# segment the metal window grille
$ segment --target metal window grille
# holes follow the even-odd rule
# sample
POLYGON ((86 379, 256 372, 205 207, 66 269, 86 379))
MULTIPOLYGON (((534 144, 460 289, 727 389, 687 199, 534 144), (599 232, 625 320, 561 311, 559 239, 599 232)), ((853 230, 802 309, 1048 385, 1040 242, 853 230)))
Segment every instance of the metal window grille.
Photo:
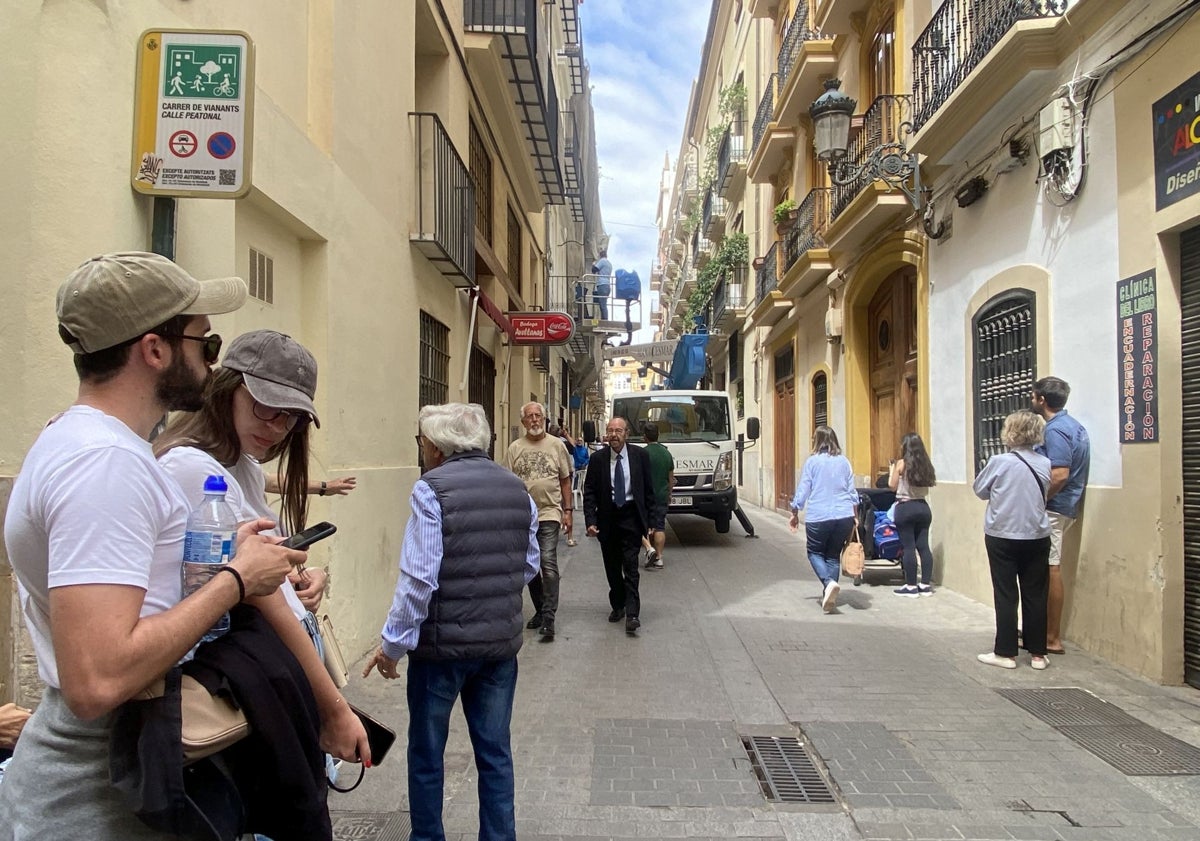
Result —
POLYGON ((1031 290, 1013 289, 994 297, 983 306, 973 319, 975 447, 975 471, 981 469, 992 455, 1003 453, 1006 449, 1001 440, 1001 431, 1005 417, 1013 411, 1029 407, 1032 384, 1036 379, 1036 341, 1035 296, 1031 290))
POLYGON ((786 348, 774 355, 774 380, 777 384, 783 382, 792 378, 794 374, 794 348, 789 344, 786 348))
POLYGON ((249 248, 249 261, 248 284, 250 296, 269 304, 273 303, 273 259, 254 248, 249 248))
POLYGON ((507 216, 507 251, 506 268, 510 281, 514 288, 522 291, 521 278, 521 239, 520 218, 509 205, 507 216))
POLYGON ((475 345, 472 350, 468 376, 468 401, 482 406, 492 433, 488 454, 494 458, 495 442, 495 390, 496 372, 494 358, 475 345))
POLYGON ((449 385, 449 328, 422 310, 420 314, 420 355, 419 406, 444 403, 448 401, 449 385))
POLYGON ((731 334, 728 344, 728 361, 731 379, 736 380, 742 380, 741 365, 741 339, 740 332, 736 331, 731 334))
POLYGON ((812 400, 813 428, 828 425, 828 386, 827 375, 823 372, 818 372, 812 379, 812 400))
POLYGON ((482 137, 473 119, 470 123, 469 152, 469 167, 470 177, 474 185, 476 198, 475 209, 475 226, 489 244, 492 244, 492 161, 482 137))

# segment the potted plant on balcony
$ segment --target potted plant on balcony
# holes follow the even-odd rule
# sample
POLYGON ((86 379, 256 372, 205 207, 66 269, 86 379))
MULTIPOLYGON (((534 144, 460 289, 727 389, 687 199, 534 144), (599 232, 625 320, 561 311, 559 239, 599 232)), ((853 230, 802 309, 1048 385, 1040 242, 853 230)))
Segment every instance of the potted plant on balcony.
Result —
POLYGON ((774 208, 773 216, 776 229, 778 235, 783 236, 787 234, 793 226, 798 215, 798 207, 795 201, 789 198, 782 201, 774 208))

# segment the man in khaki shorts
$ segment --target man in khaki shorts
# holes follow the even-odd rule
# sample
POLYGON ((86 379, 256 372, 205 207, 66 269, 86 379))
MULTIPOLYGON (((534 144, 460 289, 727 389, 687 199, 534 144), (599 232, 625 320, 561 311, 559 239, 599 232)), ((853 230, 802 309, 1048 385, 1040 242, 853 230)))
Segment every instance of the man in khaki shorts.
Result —
POLYGON ((1061 561, 1064 535, 1075 522, 1087 482, 1090 462, 1090 440, 1086 430, 1065 408, 1070 392, 1069 384, 1058 377, 1045 377, 1034 383, 1031 400, 1032 408, 1046 419, 1044 443, 1036 449, 1051 460, 1051 479, 1047 492, 1047 512, 1052 528, 1051 539, 1047 626, 1047 651, 1052 654, 1065 653, 1061 636, 1061 621, 1065 596, 1061 567, 1061 561))

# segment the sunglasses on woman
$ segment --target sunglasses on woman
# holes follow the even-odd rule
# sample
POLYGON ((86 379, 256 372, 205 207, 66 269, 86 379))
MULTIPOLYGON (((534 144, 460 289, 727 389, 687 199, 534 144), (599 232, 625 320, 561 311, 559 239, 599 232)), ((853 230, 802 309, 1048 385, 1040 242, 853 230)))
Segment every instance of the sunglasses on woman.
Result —
POLYGON ((194 336, 183 334, 156 334, 163 338, 174 339, 184 339, 202 342, 203 359, 208 364, 215 364, 219 356, 223 341, 219 334, 212 334, 205 336, 194 336))
POLYGON ((268 407, 252 399, 252 411, 255 417, 265 422, 273 422, 284 415, 286 429, 290 431, 301 421, 309 421, 309 414, 302 412, 296 412, 268 407))

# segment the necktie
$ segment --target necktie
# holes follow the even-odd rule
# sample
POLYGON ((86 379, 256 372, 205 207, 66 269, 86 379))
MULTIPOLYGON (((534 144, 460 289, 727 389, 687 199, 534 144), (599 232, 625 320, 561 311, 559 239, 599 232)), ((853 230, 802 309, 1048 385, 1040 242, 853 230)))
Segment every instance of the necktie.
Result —
POLYGON ((622 466, 622 454, 618 453, 616 456, 616 460, 613 481, 613 495, 614 505, 619 508, 626 504, 626 489, 624 472, 622 466))

